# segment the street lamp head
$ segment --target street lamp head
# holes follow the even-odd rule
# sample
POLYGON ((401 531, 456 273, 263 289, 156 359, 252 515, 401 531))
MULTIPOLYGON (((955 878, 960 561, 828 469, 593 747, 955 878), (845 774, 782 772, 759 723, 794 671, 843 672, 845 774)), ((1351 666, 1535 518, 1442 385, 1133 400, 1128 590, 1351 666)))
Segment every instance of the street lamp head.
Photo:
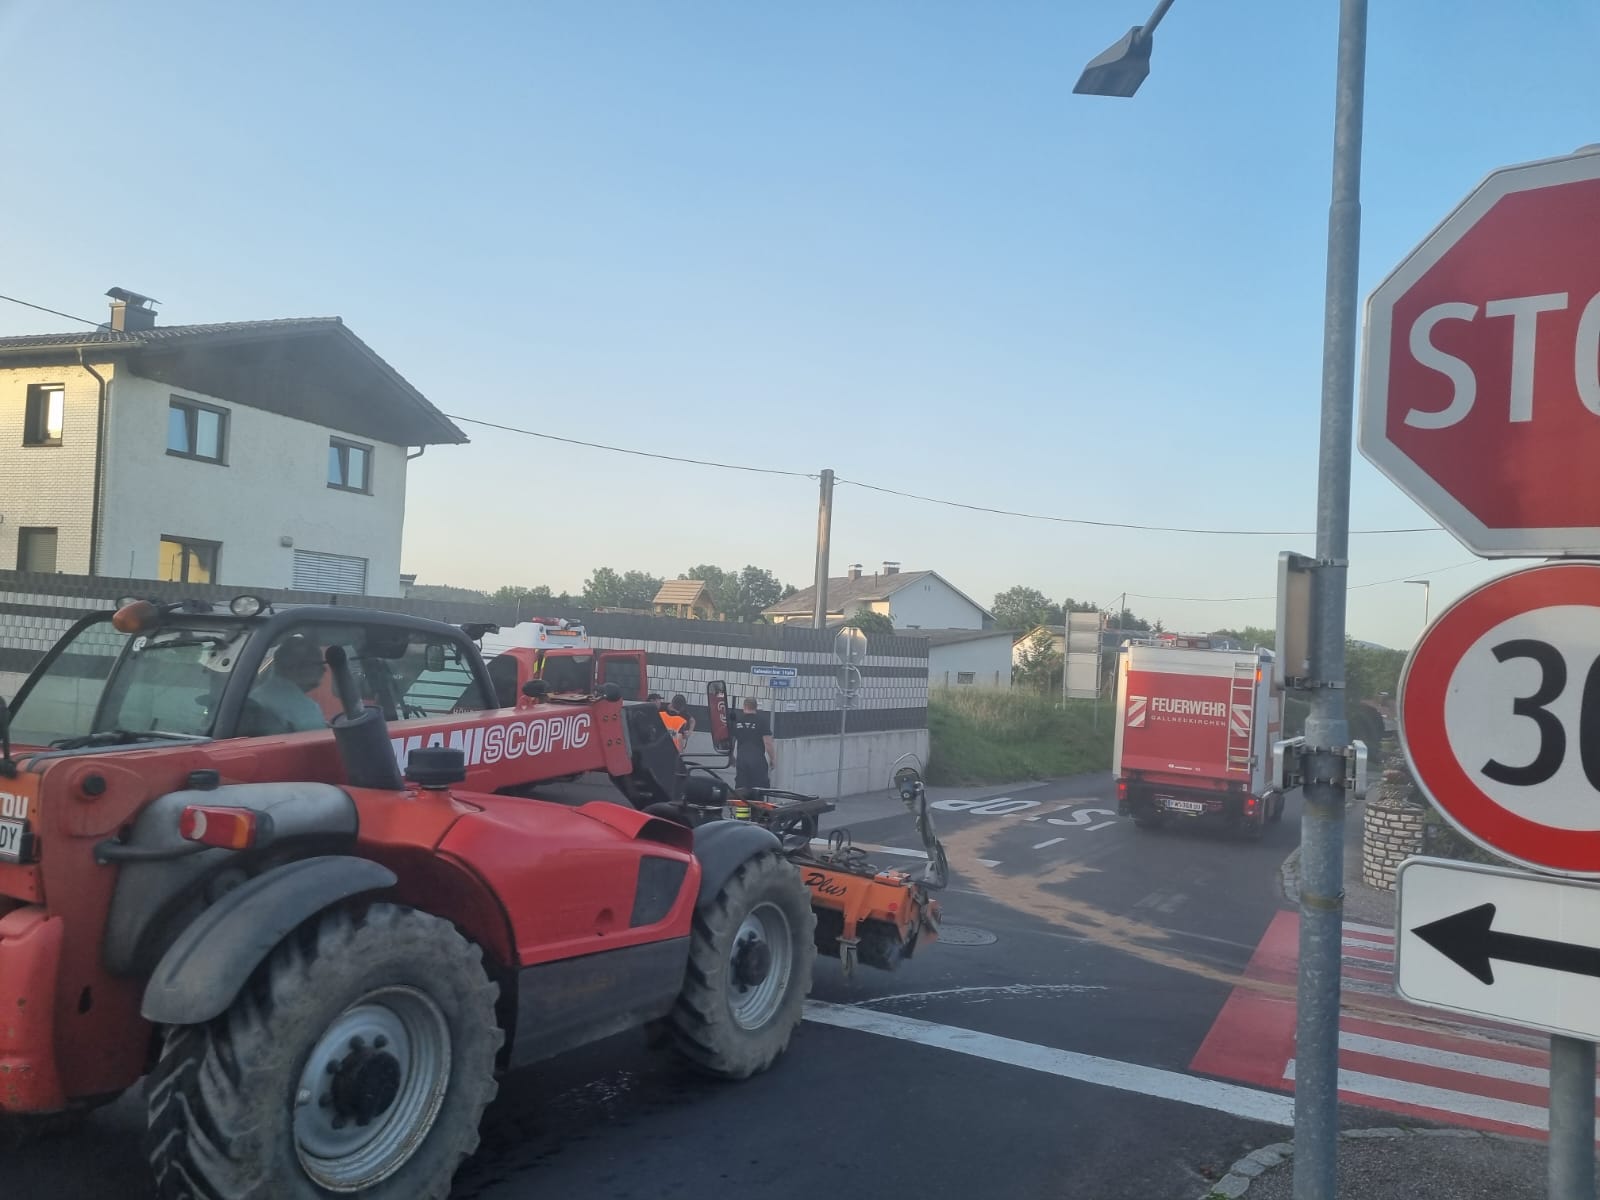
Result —
POLYGON ((1073 90, 1075 94, 1095 95, 1126 98, 1134 95, 1149 73, 1153 37, 1143 26, 1135 26, 1125 36, 1087 64, 1073 90))
POLYGON ((1404 581, 1405 583, 1426 586, 1432 581, 1426 579, 1408 579, 1404 581))

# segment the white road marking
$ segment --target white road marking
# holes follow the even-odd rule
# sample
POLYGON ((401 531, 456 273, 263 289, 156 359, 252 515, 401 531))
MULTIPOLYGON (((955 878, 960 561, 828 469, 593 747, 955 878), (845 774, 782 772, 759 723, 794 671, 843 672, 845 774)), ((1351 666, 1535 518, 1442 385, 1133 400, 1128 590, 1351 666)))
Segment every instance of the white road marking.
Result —
POLYGON ((1046 840, 1033 846, 1033 850, 1040 850, 1059 843, 1065 840, 1063 837, 1054 837, 1046 840))
MULTIPOLYGON (((929 858, 926 851, 876 845, 855 843, 854 848, 873 854, 881 854, 919 859, 925 861, 929 858)), ((978 858, 973 861, 983 866, 992 868, 1000 866, 1000 860, 978 858)), ((828 846, 828 841, 824 838, 813 838, 811 844, 821 846, 828 846)))
POLYGON ((1089 832, 1117 824, 1115 811, 1101 808, 1086 808, 1072 811, 1066 819, 1059 816, 1052 816, 1045 818, 1050 824, 1066 827, 1080 827, 1087 826, 1089 832), (1092 824, 1090 823, 1095 816, 1106 816, 1114 819, 1092 824))
POLYGON ((1002 997, 1045 995, 1058 995, 1105 991, 1105 985, 1067 984, 1010 984, 1006 985, 978 985, 899 994, 870 998, 855 1002, 856 1006, 886 1005, 901 1002, 924 1002, 931 999, 955 997, 970 998, 979 1003, 1002 997))
POLYGON ((1355 933, 1374 933, 1379 934, 1390 940, 1385 942, 1383 946, 1395 946, 1395 931, 1387 925, 1363 925, 1359 922, 1346 922, 1343 927, 1355 933))
POLYGON ((1342 943, 1345 947, 1350 948, 1386 951, 1394 951, 1394 944, 1390 942, 1380 942, 1347 936, 1342 939, 1342 943))
POLYGON ((1281 1126, 1293 1125, 1293 1097, 1142 1065, 1123 1062, 856 1007, 807 1000, 805 1017, 813 1022, 914 1043, 1078 1081, 1224 1112, 1243 1118, 1281 1126))
MULTIPOLYGON (((1549 1087, 1549 1072, 1543 1068, 1401 1042, 1341 1031, 1339 1041, 1341 1049, 1412 1063, 1543 1087, 1549 1087)), ((1600 1091, 1600 1079, 1596 1088, 1600 1091)))
MULTIPOLYGON (((1362 1097, 1380 1099, 1543 1131, 1547 1126, 1547 1112, 1545 1108, 1364 1073, 1340 1069, 1338 1087, 1345 1100, 1362 1097)), ((1295 1079, 1295 1060, 1290 1059, 1283 1076, 1287 1082, 1295 1079)))

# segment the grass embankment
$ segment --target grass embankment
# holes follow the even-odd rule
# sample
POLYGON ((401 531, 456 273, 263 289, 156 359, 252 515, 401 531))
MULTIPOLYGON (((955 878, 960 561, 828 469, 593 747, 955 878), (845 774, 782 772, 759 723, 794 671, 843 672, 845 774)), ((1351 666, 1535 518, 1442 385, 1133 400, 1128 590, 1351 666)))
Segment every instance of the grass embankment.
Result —
POLYGON ((929 713, 930 745, 928 783, 947 786, 1052 778, 1110 768, 1112 742, 1112 714, 1110 706, 1102 703, 1097 730, 1091 701, 1069 701, 1064 710, 1059 699, 1016 690, 941 689, 930 692, 929 713))

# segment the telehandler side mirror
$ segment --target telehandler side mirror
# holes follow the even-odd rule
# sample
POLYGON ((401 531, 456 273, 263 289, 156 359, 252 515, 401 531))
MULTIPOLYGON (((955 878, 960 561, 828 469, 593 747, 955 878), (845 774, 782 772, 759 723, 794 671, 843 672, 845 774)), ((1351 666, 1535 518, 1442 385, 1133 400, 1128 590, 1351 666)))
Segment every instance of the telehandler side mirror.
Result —
POLYGON ((728 714, 727 691, 725 681, 708 682, 707 691, 709 718, 708 725, 715 752, 719 754, 731 754, 732 746, 731 731, 728 714))

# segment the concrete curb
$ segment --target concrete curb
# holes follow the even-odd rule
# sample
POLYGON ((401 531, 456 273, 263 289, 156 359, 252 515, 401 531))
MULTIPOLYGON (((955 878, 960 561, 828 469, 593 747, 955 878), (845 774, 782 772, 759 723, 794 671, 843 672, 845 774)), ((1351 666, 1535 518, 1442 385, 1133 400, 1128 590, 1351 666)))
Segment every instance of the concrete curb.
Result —
MULTIPOLYGON (((1227 1174, 1210 1187, 1198 1200, 1235 1200, 1246 1195, 1252 1182, 1267 1170, 1291 1160, 1293 1153, 1293 1143, 1279 1142, 1257 1149, 1234 1163, 1227 1174)), ((1377 1127, 1341 1131, 1340 1138, 1346 1141, 1407 1138, 1421 1138, 1488 1139, 1520 1143, 1527 1140, 1506 1135, 1462 1128, 1423 1128, 1377 1127)))

